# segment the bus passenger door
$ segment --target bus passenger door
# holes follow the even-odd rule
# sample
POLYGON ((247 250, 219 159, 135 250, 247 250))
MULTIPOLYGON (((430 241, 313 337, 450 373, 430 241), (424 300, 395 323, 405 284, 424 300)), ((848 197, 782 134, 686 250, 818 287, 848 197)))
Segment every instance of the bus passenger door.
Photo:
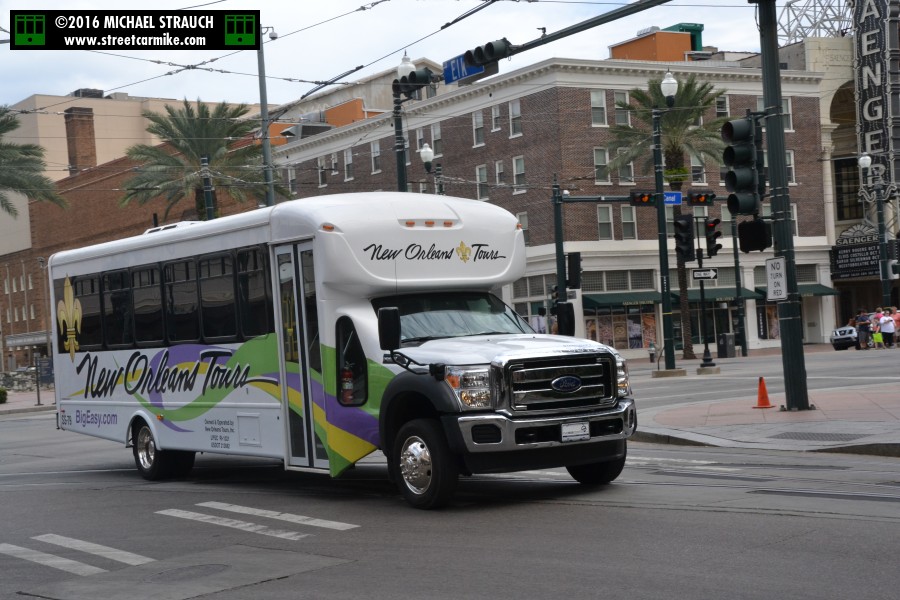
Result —
POLYGON ((286 459, 289 466, 328 469, 328 459, 322 437, 324 433, 324 395, 317 315, 312 243, 282 245, 275 249, 275 260, 278 275, 279 323, 282 358, 282 401, 286 432, 286 459))

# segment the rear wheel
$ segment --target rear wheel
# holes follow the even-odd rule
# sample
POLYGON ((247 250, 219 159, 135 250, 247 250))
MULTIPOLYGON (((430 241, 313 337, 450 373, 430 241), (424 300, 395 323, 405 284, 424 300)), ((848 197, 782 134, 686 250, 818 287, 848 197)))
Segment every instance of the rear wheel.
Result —
POLYGON ((146 423, 140 422, 135 428, 133 439, 133 453, 136 467, 143 478, 149 480, 160 480, 171 476, 175 468, 175 460, 171 453, 159 450, 156 446, 152 430, 146 423))
POLYGON ((615 480, 621 474, 626 461, 627 447, 622 457, 609 461, 588 464, 582 465, 568 466, 566 468, 570 475, 578 482, 585 485, 602 485, 607 484, 615 480))
POLYGON ((445 505, 452 497, 458 481, 459 472, 456 458, 451 452, 440 426, 436 421, 428 419, 417 419, 405 424, 399 431, 394 444, 392 460, 398 488, 406 501, 415 508, 426 509, 438 508, 445 505))

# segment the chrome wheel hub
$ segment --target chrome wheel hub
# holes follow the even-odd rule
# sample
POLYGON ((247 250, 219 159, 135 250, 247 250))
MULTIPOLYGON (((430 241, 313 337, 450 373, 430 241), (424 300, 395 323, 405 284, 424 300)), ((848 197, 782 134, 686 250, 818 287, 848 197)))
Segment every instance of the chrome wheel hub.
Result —
POLYGON ((405 440, 402 446, 399 459, 400 472, 404 482, 408 489, 417 494, 422 494, 426 492, 430 485, 432 477, 432 461, 430 452, 424 441, 415 435, 405 440))
POLYGON ((143 469, 150 469, 154 465, 156 449, 151 430, 143 426, 139 432, 136 444, 138 456, 143 469))

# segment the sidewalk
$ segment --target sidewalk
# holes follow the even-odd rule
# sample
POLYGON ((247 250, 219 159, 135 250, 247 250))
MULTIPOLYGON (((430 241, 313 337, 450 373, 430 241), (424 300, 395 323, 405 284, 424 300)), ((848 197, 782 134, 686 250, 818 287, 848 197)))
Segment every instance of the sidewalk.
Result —
POLYGON ((37 405, 37 391, 25 391, 25 392, 9 390, 7 396, 7 402, 0 405, 0 415, 56 410, 54 389, 41 388, 40 393, 41 406, 37 405))
MULTIPOLYGON (((633 440, 642 442, 778 450, 833 452, 900 457, 900 391, 894 382, 849 388, 822 390, 809 389, 807 395, 811 410, 783 411, 786 401, 784 393, 766 393, 772 408, 755 408, 760 403, 759 393, 740 399, 704 401, 676 406, 642 410, 638 399, 638 431, 633 440)), ((632 374, 646 374, 657 368, 648 361, 630 360, 629 365, 632 374)), ((695 374, 701 360, 680 361, 678 366, 686 369, 689 377, 704 376, 695 374)), ((829 344, 804 345, 804 353, 834 352, 829 344)), ((750 350, 750 357, 781 354, 780 348, 750 350)))

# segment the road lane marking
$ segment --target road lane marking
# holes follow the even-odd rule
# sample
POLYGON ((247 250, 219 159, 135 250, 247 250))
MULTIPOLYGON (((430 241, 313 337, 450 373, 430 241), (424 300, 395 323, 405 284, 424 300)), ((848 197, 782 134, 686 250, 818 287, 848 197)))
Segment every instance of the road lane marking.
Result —
POLYGON ((292 531, 273 529, 265 526, 249 522, 219 517, 195 512, 176 509, 157 511, 158 514, 196 521, 240 530, 278 538, 296 541, 310 535, 292 531))
POLYGON ((196 504, 198 506, 249 515, 270 518, 298 524, 340 530, 347 530, 359 527, 358 525, 334 521, 325 520, 299 515, 249 507, 224 503, 220 502, 211 501, 196 504))
POLYGON ((145 564, 150 562, 154 562, 154 559, 102 545, 54 534, 43 534, 45 535, 35 536, 32 539, 100 556, 114 561, 123 563, 134 566, 145 564))
POLYGON ((0 554, 4 554, 74 574, 84 576, 93 575, 106 572, 107 570, 83 563, 65 558, 9 544, 4 543, 0 545, 0 554))

